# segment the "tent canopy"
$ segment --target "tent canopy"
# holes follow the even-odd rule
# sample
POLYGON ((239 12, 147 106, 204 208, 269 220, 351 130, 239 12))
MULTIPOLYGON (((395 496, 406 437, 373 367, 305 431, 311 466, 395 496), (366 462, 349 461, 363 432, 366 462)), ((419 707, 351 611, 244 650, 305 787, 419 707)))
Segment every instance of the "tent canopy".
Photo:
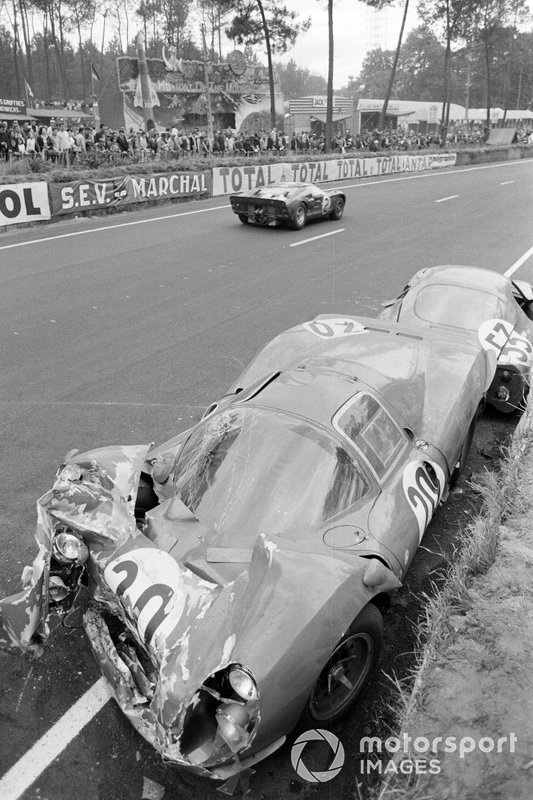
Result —
MULTIPOLYGON (((336 122, 352 118, 352 114, 334 114, 332 118, 332 122, 336 122)), ((326 122, 326 113, 315 113, 311 115, 311 119, 322 122, 326 122)))
POLYGON ((36 117, 27 115, 18 114, 16 113, 0 112, 0 120, 3 121, 18 120, 16 121, 22 122, 31 121, 36 119, 36 117))
POLYGON ((41 108, 37 109, 27 109, 27 111, 31 113, 33 119, 49 119, 53 118, 57 120, 61 119, 70 120, 84 118, 94 118, 93 114, 82 109, 74 110, 59 108, 41 108))

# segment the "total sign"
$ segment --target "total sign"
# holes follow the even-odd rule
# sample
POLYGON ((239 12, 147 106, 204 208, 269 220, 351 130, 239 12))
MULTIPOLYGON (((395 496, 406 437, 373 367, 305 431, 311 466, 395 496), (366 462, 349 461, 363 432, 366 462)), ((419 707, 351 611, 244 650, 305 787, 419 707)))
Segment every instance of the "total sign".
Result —
POLYGON ((48 193, 48 186, 47 182, 42 181, 0 186, 0 226, 50 219, 51 215, 48 193))

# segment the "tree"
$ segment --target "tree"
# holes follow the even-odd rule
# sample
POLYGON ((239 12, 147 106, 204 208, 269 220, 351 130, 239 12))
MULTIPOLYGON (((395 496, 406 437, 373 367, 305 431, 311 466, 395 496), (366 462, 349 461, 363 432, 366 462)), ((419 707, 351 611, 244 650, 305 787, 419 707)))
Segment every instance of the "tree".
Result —
POLYGON ((294 44, 299 33, 307 30, 310 24, 309 20, 299 21, 295 12, 289 10, 284 6, 277 4, 276 0, 218 0, 222 12, 232 11, 234 15, 230 25, 226 30, 226 35, 240 44, 255 45, 265 42, 268 66, 270 97, 270 113, 272 129, 276 126, 275 91, 274 84, 273 53, 284 53, 294 44))
POLYGON ((383 106, 380 115, 379 124, 380 130, 384 128, 386 112, 395 78, 396 70, 399 58, 405 26, 409 5, 409 0, 405 0, 403 16, 394 57, 389 79, 386 90, 383 106))
POLYGON ((394 54, 392 50, 387 50, 377 49, 368 52, 363 62, 359 77, 359 81, 365 85, 365 94, 370 97, 379 98, 385 96, 387 84, 392 66, 394 54))
POLYGON ((483 52, 485 69, 486 105, 487 110, 486 121, 486 131, 490 130, 491 121, 490 110, 493 99, 493 80, 494 66, 497 58, 498 40, 500 36, 502 27, 508 24, 515 26, 521 20, 525 19, 527 12, 524 0, 478 0, 469 21, 468 31, 473 39, 478 38, 481 42, 483 52))
POLYGON ((285 98, 296 98, 311 95, 318 95, 326 93, 326 80, 321 76, 317 74, 311 74, 309 69, 298 67, 295 61, 292 59, 285 64, 275 63, 274 67, 279 76, 281 90, 285 98))

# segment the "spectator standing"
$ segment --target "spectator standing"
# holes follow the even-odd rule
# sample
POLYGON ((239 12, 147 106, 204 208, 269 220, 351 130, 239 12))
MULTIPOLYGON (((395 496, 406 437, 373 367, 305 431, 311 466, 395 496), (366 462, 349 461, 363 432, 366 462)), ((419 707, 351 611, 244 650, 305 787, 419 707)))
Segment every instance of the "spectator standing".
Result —
POLYGON ((121 153, 123 157, 127 156, 130 150, 128 139, 125 132, 125 128, 121 127, 119 130, 116 140, 121 153))
POLYGON ((93 141, 95 146, 99 149, 107 149, 107 126, 102 122, 98 131, 94 135, 93 141))
POLYGON ((57 128, 54 124, 51 128, 51 132, 46 138, 46 157, 50 159, 55 163, 59 156, 59 140, 58 135, 57 128))
POLYGON ((78 154, 82 155, 86 155, 86 140, 83 127, 79 127, 78 131, 74 137, 75 147, 78 154))
POLYGON ((9 155, 9 150, 8 146, 9 140, 9 134, 7 128, 7 124, 4 120, 4 122, 0 122, 0 158, 7 160, 9 155))

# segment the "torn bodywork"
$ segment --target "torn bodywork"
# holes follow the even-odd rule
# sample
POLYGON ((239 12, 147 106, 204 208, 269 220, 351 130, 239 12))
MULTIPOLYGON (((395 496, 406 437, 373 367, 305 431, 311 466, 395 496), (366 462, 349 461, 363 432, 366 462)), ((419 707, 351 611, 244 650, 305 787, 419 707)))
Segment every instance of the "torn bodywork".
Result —
POLYGON ((381 613, 388 595, 398 587, 460 461, 495 366, 479 341, 458 343, 457 335, 409 329, 396 324, 356 317, 322 316, 282 334, 262 351, 224 397, 209 407, 200 423, 160 446, 111 447, 70 456, 58 473, 52 489, 37 502, 37 553, 33 566, 24 571, 22 592, 0 602, 0 648, 38 652, 47 638, 49 612, 67 613, 75 601, 84 604, 84 628, 97 661, 119 705, 139 732, 168 760, 208 777, 223 778, 244 771, 277 748, 302 718, 311 728, 335 722, 356 702, 377 663, 382 638, 381 613))

